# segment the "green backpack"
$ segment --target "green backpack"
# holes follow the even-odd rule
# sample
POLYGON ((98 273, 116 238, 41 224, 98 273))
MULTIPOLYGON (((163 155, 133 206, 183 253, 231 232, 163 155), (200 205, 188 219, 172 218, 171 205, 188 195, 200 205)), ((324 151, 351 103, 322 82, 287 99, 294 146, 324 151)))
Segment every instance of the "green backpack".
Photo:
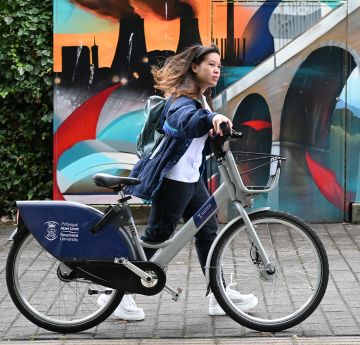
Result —
POLYGON ((152 154, 161 141, 165 134, 162 129, 164 121, 162 121, 162 116, 164 112, 166 103, 166 99, 163 97, 157 95, 148 97, 144 110, 145 122, 141 132, 138 137, 137 142, 137 155, 140 159, 152 154))

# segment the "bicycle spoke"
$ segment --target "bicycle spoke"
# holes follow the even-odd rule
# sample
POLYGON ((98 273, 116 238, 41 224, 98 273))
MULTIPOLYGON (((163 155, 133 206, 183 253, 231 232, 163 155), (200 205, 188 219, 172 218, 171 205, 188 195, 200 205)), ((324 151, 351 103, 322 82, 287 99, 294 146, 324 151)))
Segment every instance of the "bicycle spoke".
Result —
POLYGON ((24 315, 37 325, 50 330, 64 333, 84 330, 94 326, 100 322, 116 308, 122 295, 115 292, 105 308, 97 305, 97 296, 88 296, 88 289, 91 285, 93 289, 103 291, 104 287, 81 278, 65 281, 61 276, 60 268, 61 263, 42 248, 29 232, 24 232, 21 238, 11 248, 7 265, 8 277, 10 289, 15 290, 10 294, 24 315))

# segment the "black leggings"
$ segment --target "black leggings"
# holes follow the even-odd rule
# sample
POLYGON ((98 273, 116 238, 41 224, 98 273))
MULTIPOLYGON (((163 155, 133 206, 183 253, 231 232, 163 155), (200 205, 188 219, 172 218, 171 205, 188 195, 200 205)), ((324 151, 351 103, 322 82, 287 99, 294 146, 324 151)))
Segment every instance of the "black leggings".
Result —
MULTIPOLYGON (((202 178, 196 183, 188 183, 176 181, 164 178, 159 191, 153 201, 148 225, 142 238, 145 242, 163 242, 170 238, 174 231, 182 216, 185 222, 193 216, 206 201, 210 197, 202 178)), ((204 273, 207 256, 211 246, 215 238, 218 227, 216 217, 212 216, 209 220, 195 235, 195 242, 197 253, 201 267, 204 273)), ((144 248, 148 259, 155 253, 155 249, 144 248)))

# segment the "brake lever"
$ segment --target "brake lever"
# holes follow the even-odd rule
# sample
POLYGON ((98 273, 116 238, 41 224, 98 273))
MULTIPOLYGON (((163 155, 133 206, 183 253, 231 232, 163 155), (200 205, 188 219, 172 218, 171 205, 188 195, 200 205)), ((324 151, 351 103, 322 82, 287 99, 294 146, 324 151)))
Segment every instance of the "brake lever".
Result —
POLYGON ((233 129, 231 131, 231 138, 241 138, 243 137, 243 133, 239 131, 237 131, 233 129))

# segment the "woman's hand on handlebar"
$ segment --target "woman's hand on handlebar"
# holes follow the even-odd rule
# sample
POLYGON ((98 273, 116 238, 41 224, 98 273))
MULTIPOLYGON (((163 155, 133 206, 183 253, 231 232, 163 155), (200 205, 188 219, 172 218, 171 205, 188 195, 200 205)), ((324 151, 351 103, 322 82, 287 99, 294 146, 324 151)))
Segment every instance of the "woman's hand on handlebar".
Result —
POLYGON ((233 124, 231 120, 225 116, 221 114, 216 114, 212 120, 213 126, 214 127, 212 131, 210 131, 210 135, 213 136, 214 134, 218 134, 221 136, 223 136, 223 132, 220 125, 223 123, 227 123, 226 124, 230 129, 231 130, 233 126, 233 124))

